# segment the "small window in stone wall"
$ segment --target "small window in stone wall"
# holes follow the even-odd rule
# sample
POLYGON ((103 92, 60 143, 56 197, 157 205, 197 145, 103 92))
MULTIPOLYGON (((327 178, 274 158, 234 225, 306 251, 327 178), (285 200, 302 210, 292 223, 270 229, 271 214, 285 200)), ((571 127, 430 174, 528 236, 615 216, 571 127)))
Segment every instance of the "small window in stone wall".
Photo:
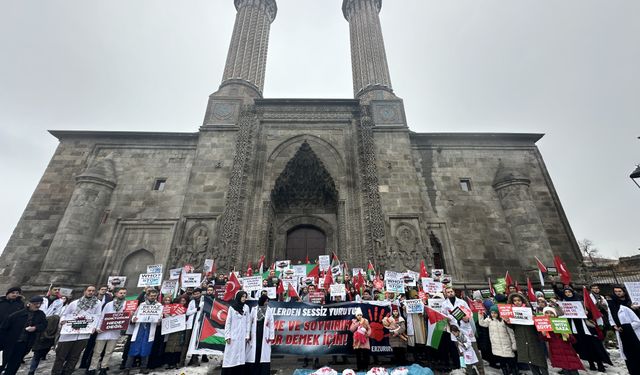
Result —
POLYGON ((156 191, 164 191, 166 184, 167 179, 165 178, 159 178, 157 179, 156 179, 153 186, 153 190, 156 191))
POLYGON ((460 180, 460 187, 462 191, 468 192, 472 190, 471 185, 471 180, 467 178, 463 178, 461 179, 460 180))

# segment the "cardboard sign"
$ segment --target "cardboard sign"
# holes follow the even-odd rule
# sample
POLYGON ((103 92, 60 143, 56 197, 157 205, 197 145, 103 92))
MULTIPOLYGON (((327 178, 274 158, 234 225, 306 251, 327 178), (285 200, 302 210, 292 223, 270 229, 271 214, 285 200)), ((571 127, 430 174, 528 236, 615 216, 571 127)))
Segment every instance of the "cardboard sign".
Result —
POLYGON ((61 329, 60 334, 71 334, 75 335, 84 334, 92 334, 97 327, 97 319, 93 316, 89 315, 87 316, 79 316, 74 318, 70 320, 65 321, 62 325, 61 329))
POLYGON ((628 295, 632 302, 636 304, 640 304, 640 282, 626 282, 624 283, 628 293, 628 295))
POLYGON ((533 319, 536 330, 540 332, 551 332, 554 330, 553 329, 550 318, 547 316, 534 316, 533 319))
POLYGON ((163 309, 163 305, 157 303, 150 305, 145 303, 140 305, 136 313, 137 323, 156 323, 160 321, 162 317, 163 309))
POLYGON ((572 333, 568 319, 564 318, 550 318, 551 323, 553 330, 554 333, 565 334, 570 334, 572 333))
POLYGON ((450 315, 454 317, 455 319, 459 321, 466 316, 466 313, 459 307, 455 307, 452 311, 451 309, 450 315))
POLYGON ((110 290, 114 290, 115 288, 124 287, 126 284, 127 277, 125 276, 109 276, 108 279, 107 285, 110 290))
POLYGON ((59 291, 62 296, 71 297, 73 293, 73 289, 71 288, 60 288, 60 290, 59 291))
POLYGON ((185 315, 178 315, 174 316, 168 317, 162 320, 161 334, 166 335, 172 333, 183 331, 186 329, 186 320, 185 315))
POLYGON ((119 312, 121 313, 106 313, 104 314, 100 328, 101 331, 118 331, 125 330, 128 328, 130 320, 130 313, 119 312))
POLYGON ((203 272, 206 273, 211 273, 213 270, 214 260, 212 259, 205 259, 203 266, 203 272))
POLYGON ((582 302, 578 301, 559 301, 558 304, 562 309, 564 311, 564 315, 561 317, 568 318, 587 319, 586 313, 582 304, 582 302))
POLYGON ((171 304, 163 305, 163 315, 165 316, 169 315, 170 316, 183 315, 185 314, 187 309, 183 306, 183 305, 175 303, 177 304, 171 304))
POLYGON ((443 312, 443 308, 442 307, 445 300, 443 299, 436 299, 432 298, 428 300, 428 307, 441 313, 443 312))
POLYGON ((489 289, 484 289, 480 291, 483 298, 490 298, 491 296, 491 290, 489 289))
POLYGON ((330 293, 331 297, 335 297, 339 296, 343 298, 347 297, 346 296, 346 289, 344 284, 333 284, 331 285, 330 286, 330 293))
POLYGON ((533 312, 531 308, 527 307, 519 307, 513 306, 512 309, 513 315, 510 319, 509 323, 519 325, 534 325, 533 316, 533 312))
POLYGON ((405 293, 404 279, 404 275, 401 273, 390 271, 385 271, 385 284, 387 292, 400 293, 405 293))
POLYGON ((249 292, 258 291, 262 289, 262 277, 260 276, 252 276, 250 277, 246 277, 242 279, 242 286, 243 290, 249 293, 249 292))
POLYGON ((310 303, 319 304, 324 304, 325 302, 325 293, 320 291, 317 291, 309 293, 309 299, 310 303))
POLYGON ((276 299, 277 297, 277 292, 276 287, 265 287, 267 288, 262 288, 262 290, 267 291, 267 295, 269 299, 276 299))
POLYGON ((178 288, 178 280, 164 280, 162 284, 161 289, 161 293, 164 295, 172 295, 177 292, 178 288))
POLYGON ((555 298, 556 296, 556 295, 553 289, 543 289, 544 296, 546 299, 555 298))
POLYGON ((318 259, 319 259, 319 267, 321 271, 325 271, 329 270, 330 266, 330 256, 328 255, 320 255, 318 259))
POLYGON ((307 275, 307 269, 306 265, 294 265, 290 267, 292 268, 294 272, 294 275, 300 277, 306 277, 307 275))
POLYGON ((275 270, 278 272, 282 272, 286 269, 289 268, 291 261, 289 260, 284 260, 280 261, 277 261, 275 264, 275 270))
POLYGON ((169 272, 169 279, 172 280, 177 280, 179 279, 182 272, 182 268, 176 268, 174 269, 170 269, 169 272))
POLYGON ((196 288, 200 287, 201 283, 202 275, 199 273, 183 273, 182 276, 182 286, 183 288, 187 288, 191 287, 196 288))
POLYGON ((499 314, 502 319, 509 319, 513 317, 514 315, 512 308, 513 308, 513 305, 509 304, 498 304, 499 314))
POLYGON ((138 282, 137 287, 149 287, 160 286, 162 282, 162 273, 144 273, 139 275, 139 279, 138 282))
POLYGON ((435 295, 436 293, 440 293, 443 291, 444 285, 440 282, 435 281, 431 278, 422 278, 422 282, 423 290, 427 293, 431 295, 435 295))
POLYGON ((132 315, 136 311, 139 304, 139 301, 137 300, 126 300, 125 303, 123 311, 125 313, 129 313, 127 314, 132 315))
POLYGON ((473 300, 475 301, 471 301, 470 308, 471 306, 472 312, 482 312, 486 311, 484 305, 481 301, 479 301, 473 300))
POLYGON ((154 265, 147 265, 147 273, 163 273, 163 265, 161 264, 158 264, 154 265))
POLYGON ((417 286, 417 282, 416 281, 418 277, 414 272, 409 271, 405 273, 404 272, 403 277, 404 284, 406 288, 406 286, 413 287, 417 286))
POLYGON ((406 313, 411 314, 417 314, 424 313, 424 304, 422 300, 418 299, 409 299, 404 301, 404 302, 406 309, 406 313))

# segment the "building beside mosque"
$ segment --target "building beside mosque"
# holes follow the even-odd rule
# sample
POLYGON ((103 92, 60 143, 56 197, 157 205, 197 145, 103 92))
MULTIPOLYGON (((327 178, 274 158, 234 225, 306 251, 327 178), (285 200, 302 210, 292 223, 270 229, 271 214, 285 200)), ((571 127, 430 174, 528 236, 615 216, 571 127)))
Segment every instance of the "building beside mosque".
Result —
POLYGON ((429 268, 444 268, 456 284, 485 285, 488 275, 503 275, 507 269, 516 277, 535 267, 534 255, 551 266, 554 253, 561 256, 575 274, 582 257, 536 142, 543 134, 497 133, 414 133, 405 119, 403 100, 393 91, 380 22, 381 0, 344 0, 342 10, 350 29, 354 99, 291 99, 263 98, 263 90, 270 26, 277 14, 276 0, 235 0, 237 15, 221 85, 210 97, 202 126, 189 133, 86 131, 50 131, 60 142, 0 259, 0 286, 17 285, 42 289, 52 283, 70 287, 105 282, 109 275, 127 275, 129 286, 135 287, 138 275, 150 264, 166 264, 165 270, 188 263, 200 269, 205 259, 215 259, 218 270, 243 269, 264 254, 268 264, 277 260, 303 260, 333 251, 353 267, 366 267, 368 259, 380 270, 417 270, 423 258, 429 268))

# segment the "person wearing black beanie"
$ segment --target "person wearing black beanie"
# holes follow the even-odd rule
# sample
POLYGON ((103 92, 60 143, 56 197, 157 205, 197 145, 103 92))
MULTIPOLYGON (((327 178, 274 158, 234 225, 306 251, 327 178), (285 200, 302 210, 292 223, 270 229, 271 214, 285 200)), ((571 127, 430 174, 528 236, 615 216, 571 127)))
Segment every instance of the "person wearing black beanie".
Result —
MULTIPOLYGON (((0 325, 7 320, 10 315, 16 312, 21 310, 25 307, 21 293, 21 288, 16 286, 8 289, 4 297, 0 297, 0 325)), ((2 366, 0 364, 0 374, 5 369, 7 362, 8 358, 5 350, 3 350, 4 345, 2 339, 0 339, 0 348, 3 352, 2 366)))

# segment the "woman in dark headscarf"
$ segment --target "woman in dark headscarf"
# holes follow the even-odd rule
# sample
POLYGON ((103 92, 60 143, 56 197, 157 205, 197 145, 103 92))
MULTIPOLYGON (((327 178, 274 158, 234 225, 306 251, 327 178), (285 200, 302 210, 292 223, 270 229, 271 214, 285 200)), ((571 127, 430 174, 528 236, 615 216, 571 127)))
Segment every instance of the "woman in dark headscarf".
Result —
POLYGON ((275 337, 275 332, 274 319, 272 311, 268 306, 268 296, 262 295, 258 302, 258 306, 252 309, 250 314, 251 336, 247 349, 247 359, 246 357, 247 366, 252 366, 246 370, 249 370, 255 375, 270 375, 271 345, 275 337))
POLYGON ((608 304, 610 309, 609 322, 616 332, 621 357, 625 360, 629 373, 633 375, 640 374, 640 358, 637 353, 640 353, 640 319, 632 309, 631 304, 622 285, 613 287, 613 294, 608 304))
MULTIPOLYGON (((594 371, 605 372, 604 362, 612 366, 612 363, 602 341, 598 336, 596 325, 593 320, 587 319, 575 319, 568 318, 577 343, 573 345, 576 351, 582 360, 588 361, 590 365, 590 370, 594 371)), ((571 287, 567 286, 563 290, 563 301, 575 301, 582 302, 583 298, 576 293, 571 287)), ((589 317, 591 312, 587 311, 589 317)))
POLYGON ((247 293, 243 291, 238 291, 229 308, 225 325, 225 337, 226 345, 223 358, 222 375, 243 375, 244 373, 246 358, 246 343, 250 340, 251 334, 249 317, 250 313, 249 308, 245 303, 247 298, 247 293))

